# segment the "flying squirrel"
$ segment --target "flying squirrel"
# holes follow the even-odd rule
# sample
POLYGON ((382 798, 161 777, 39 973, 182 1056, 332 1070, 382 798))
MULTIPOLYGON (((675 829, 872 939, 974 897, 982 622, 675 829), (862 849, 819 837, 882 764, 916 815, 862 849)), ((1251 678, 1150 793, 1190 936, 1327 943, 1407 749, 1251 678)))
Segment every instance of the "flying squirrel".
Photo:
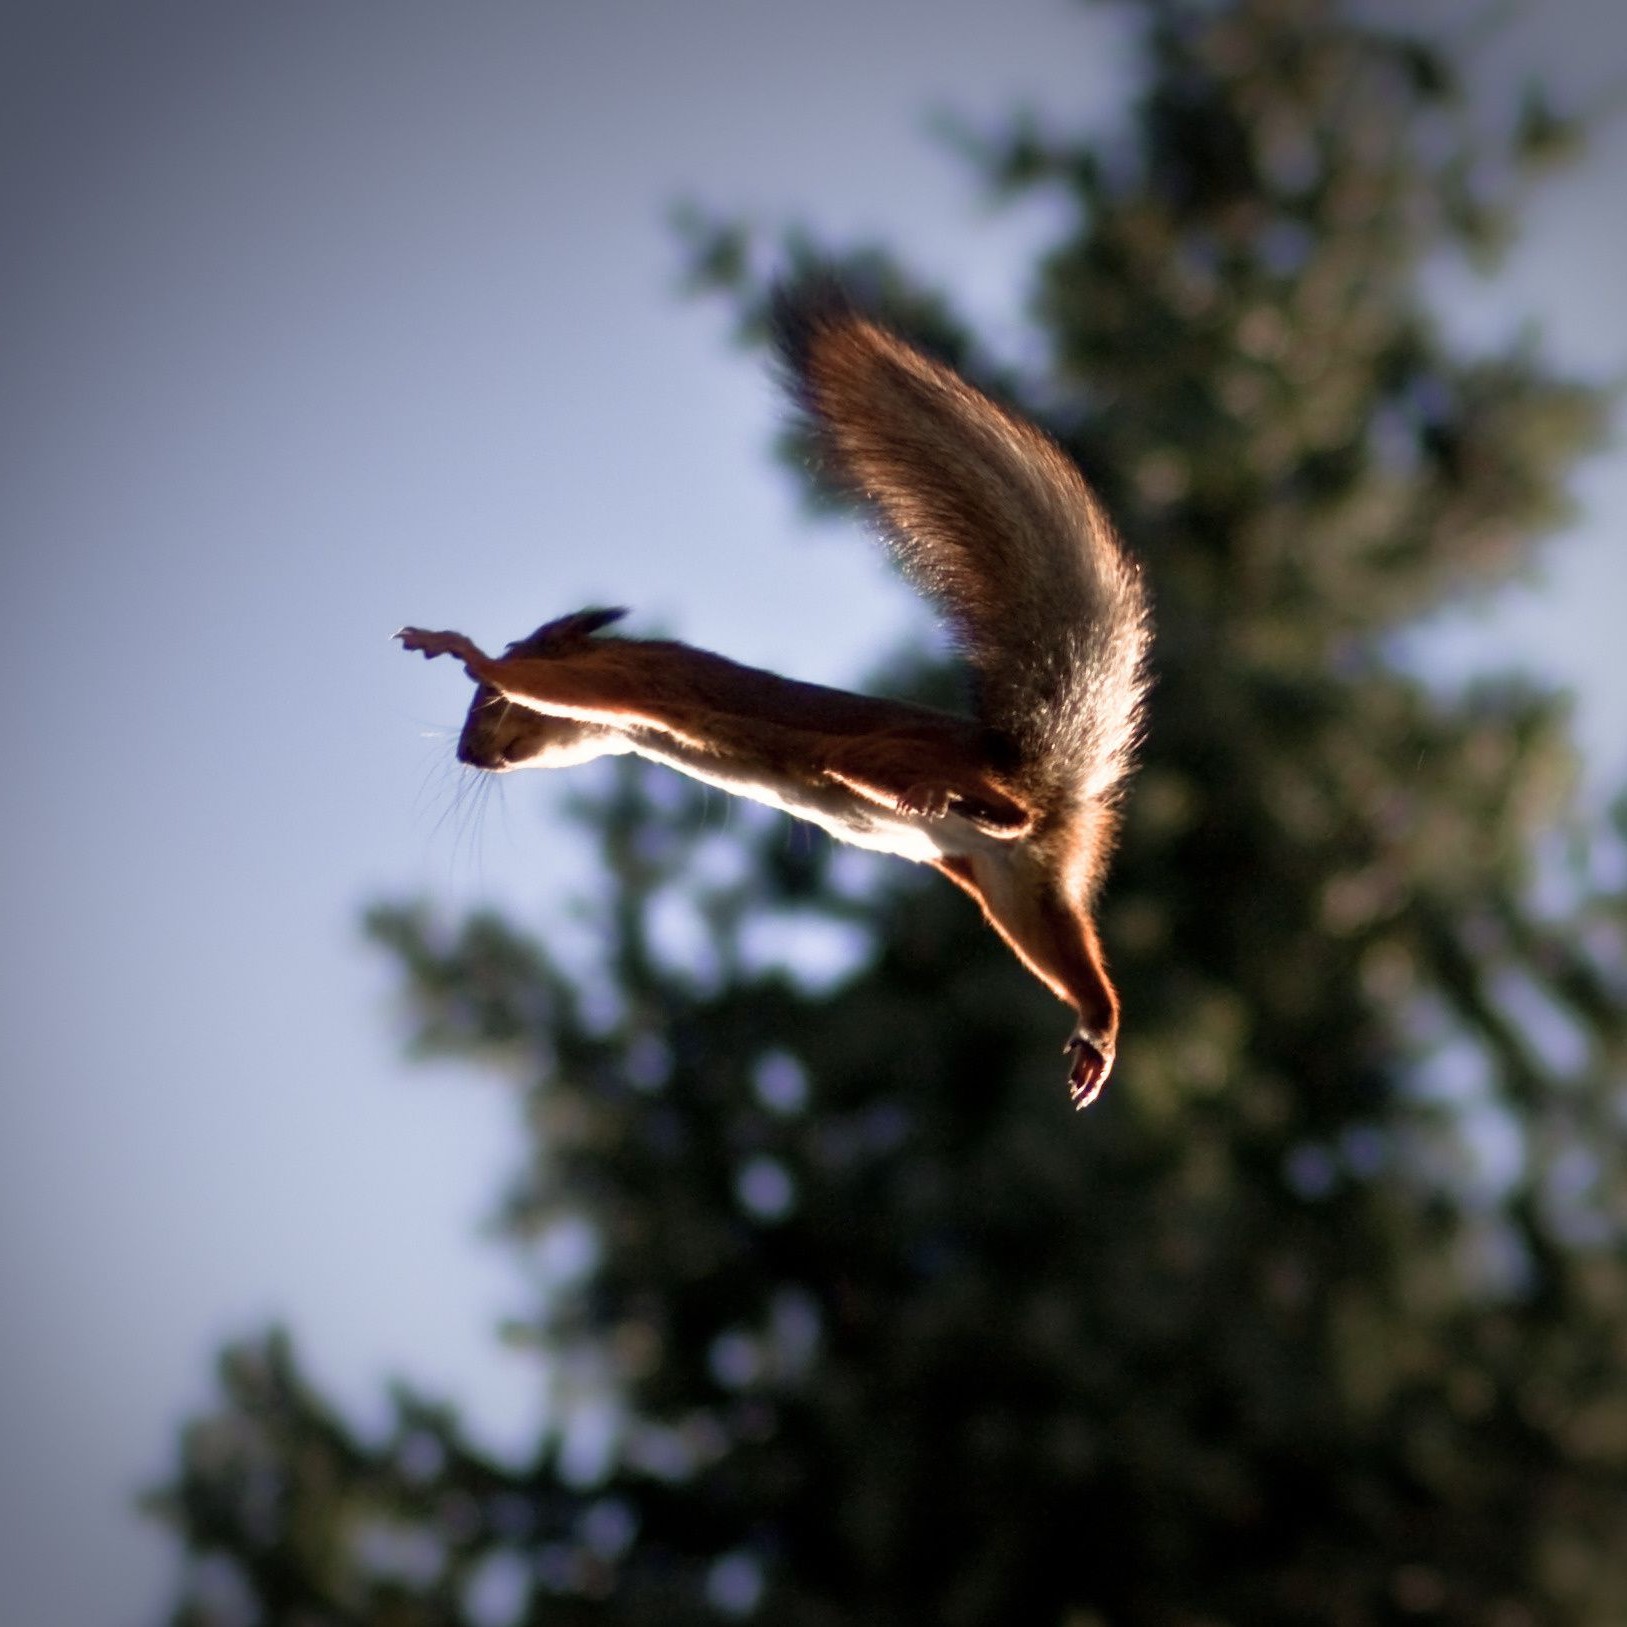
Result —
POLYGON ((1118 793, 1129 769, 1140 726, 1150 625, 1141 576, 1075 464, 1047 435, 857 309, 829 285, 779 291, 772 304, 772 329, 788 381, 830 477, 872 512, 888 551, 946 621, 974 677, 974 718, 797 681, 679 642, 604 634, 624 609, 587 609, 551 621, 491 658, 460 633, 404 628, 397 635, 408 650, 457 657, 478 685, 456 751, 462 763, 486 771, 562 766, 629 751, 816 824, 841 840, 932 866, 972 896, 1024 966, 1077 1014, 1066 1048, 1071 1099, 1081 1108, 1097 1096, 1115 1060, 1120 1004, 1104 964, 1093 909, 1116 833, 1118 793))

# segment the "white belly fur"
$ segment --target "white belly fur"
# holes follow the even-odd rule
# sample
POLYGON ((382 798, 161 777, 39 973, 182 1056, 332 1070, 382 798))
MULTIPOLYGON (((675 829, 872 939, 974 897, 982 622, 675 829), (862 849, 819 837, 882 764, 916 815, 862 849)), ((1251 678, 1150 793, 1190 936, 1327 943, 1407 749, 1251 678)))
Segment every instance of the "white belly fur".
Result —
POLYGON ((658 744, 646 738, 631 741, 632 749, 640 755, 675 768, 687 776, 782 811, 823 828, 838 840, 919 863, 929 863, 943 856, 970 854, 1009 846, 955 813, 937 817, 898 813, 863 798, 844 785, 829 781, 808 782, 783 778, 770 779, 741 772, 720 759, 664 741, 658 744))

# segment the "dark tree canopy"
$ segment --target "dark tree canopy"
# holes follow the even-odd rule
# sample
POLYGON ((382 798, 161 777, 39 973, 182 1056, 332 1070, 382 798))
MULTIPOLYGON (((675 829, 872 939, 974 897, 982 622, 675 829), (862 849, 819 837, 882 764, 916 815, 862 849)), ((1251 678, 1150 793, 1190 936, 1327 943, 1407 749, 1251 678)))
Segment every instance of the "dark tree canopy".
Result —
MULTIPOLYGON (((1061 204, 1031 306, 1044 352, 1028 371, 990 369, 944 300, 879 251, 840 257, 803 240, 770 253, 734 225, 689 221, 695 280, 726 291, 756 333, 767 261, 835 262, 1057 433, 1102 491, 1150 575, 1159 632, 1152 724, 1103 918, 1127 1013, 1119 1067, 1101 1105, 1075 1118, 1060 1087, 1059 1012, 947 885, 743 814, 720 832, 697 792, 652 770, 608 774, 585 809, 603 856, 600 971, 562 969, 539 927, 383 906, 370 929, 399 967, 417 1053, 460 1057, 514 1079, 532 1141, 499 1211, 507 1239, 547 1282, 523 1328, 558 1419, 519 1469, 479 1453, 446 1407, 401 1391, 387 1438, 360 1435, 309 1385, 281 1335, 224 1354, 219 1406, 187 1427, 159 1506, 193 1555, 175 1623, 678 1624, 754 1619, 786 1627, 1111 1627, 1434 1622, 1491 1627, 1619 1623, 1627 1596, 1627 973, 1623 834, 1574 812, 1563 700, 1519 678, 1441 696, 1396 660, 1396 634, 1437 606, 1522 568, 1566 516, 1569 470, 1602 431, 1608 400, 1552 370, 1533 346, 1467 355, 1447 344, 1419 288, 1434 256, 1490 254, 1571 126, 1535 95, 1503 131, 1475 123, 1450 48, 1366 26, 1333 0, 1143 1, 1147 81, 1129 129, 1105 146, 1034 121, 961 141, 986 180, 1061 204), (860 951, 834 984, 796 973, 771 945, 824 933, 860 951)), ((894 682, 933 693, 947 678, 921 662, 894 682)))

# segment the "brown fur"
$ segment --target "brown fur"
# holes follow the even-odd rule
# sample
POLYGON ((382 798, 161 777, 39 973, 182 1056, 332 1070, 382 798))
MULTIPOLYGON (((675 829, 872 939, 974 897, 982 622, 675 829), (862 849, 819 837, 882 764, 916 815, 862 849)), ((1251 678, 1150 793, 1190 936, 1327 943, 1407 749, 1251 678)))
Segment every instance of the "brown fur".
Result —
POLYGON ((547 625, 494 660, 459 634, 403 629, 406 648, 458 657, 479 686, 459 746, 460 759, 484 770, 557 765, 629 750, 815 822, 845 840, 933 865, 978 900, 991 923, 1030 971, 1077 1012, 1070 1085, 1080 1106, 1094 1098, 1113 1063, 1119 1015, 1091 912, 1114 836, 1114 793, 1127 770, 1139 721, 1148 622, 1138 575, 1078 471, 1053 442, 942 366, 827 296, 782 297, 776 311, 782 354, 832 472, 873 508, 891 550, 956 631, 979 683, 977 719, 791 680, 684 644, 601 634, 621 612, 584 611, 547 625))

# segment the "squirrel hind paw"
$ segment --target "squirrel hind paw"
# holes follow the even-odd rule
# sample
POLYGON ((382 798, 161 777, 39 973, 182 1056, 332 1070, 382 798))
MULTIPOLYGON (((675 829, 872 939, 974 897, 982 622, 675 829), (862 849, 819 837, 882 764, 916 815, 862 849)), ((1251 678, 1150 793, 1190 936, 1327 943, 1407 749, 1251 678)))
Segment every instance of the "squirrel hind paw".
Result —
POLYGON ((937 820, 947 816, 957 799, 949 785, 933 782, 922 782, 911 786, 897 796, 896 805, 899 812, 907 816, 937 820))
POLYGON ((1076 1031, 1068 1040, 1063 1053, 1073 1058, 1069 1078, 1070 1099, 1077 1110, 1092 1104, 1100 1094, 1113 1065, 1113 1051, 1098 1044, 1082 1031, 1076 1031))
POLYGON ((955 815, 990 835, 1001 837, 1014 837, 1026 834, 1032 827, 1033 817, 1029 810, 992 789, 986 793, 969 793, 951 784, 933 781, 924 781, 908 787, 896 797, 896 807, 903 815, 935 820, 955 815))

